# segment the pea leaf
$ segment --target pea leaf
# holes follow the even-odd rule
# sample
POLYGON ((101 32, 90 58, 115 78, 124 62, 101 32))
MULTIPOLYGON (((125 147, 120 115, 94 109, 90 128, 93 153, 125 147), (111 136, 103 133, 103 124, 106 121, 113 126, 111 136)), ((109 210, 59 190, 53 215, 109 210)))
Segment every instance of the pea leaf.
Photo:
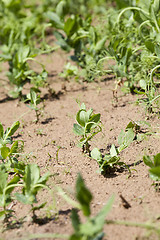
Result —
POLYGON ((84 216, 89 216, 91 212, 90 207, 90 203, 92 199, 92 195, 89 190, 85 185, 84 181, 80 174, 79 173, 76 183, 76 197, 80 204, 83 212, 84 216))

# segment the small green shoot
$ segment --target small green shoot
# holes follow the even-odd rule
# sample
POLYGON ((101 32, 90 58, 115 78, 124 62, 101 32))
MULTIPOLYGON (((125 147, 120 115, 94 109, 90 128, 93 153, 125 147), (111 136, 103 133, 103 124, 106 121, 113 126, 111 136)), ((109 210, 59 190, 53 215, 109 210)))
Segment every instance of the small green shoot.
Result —
POLYGON ((45 205, 45 203, 40 204, 38 207, 33 205, 35 204, 33 203, 37 203, 37 201, 36 196, 40 189, 44 188, 48 188, 46 184, 47 181, 50 176, 50 174, 48 173, 41 177, 40 174, 40 170, 37 164, 29 164, 25 167, 25 171, 23 179, 23 188, 22 193, 15 193, 15 195, 16 199, 24 204, 30 204, 31 206, 31 210, 33 214, 33 221, 35 217, 36 219, 35 211, 41 209, 39 208, 43 208, 45 205))
MULTIPOLYGON (((2 160, 3 164, 8 157, 9 161, 9 164, 12 165, 13 165, 13 162, 17 162, 17 159, 15 158, 15 154, 18 154, 19 146, 19 142, 18 140, 14 142, 12 140, 12 136, 16 131, 19 127, 20 126, 20 122, 18 121, 14 123, 13 123, 11 127, 6 129, 6 131, 4 131, 4 129, 1 123, 0 124, 0 160, 2 160), (11 148, 8 147, 8 144, 12 144, 11 148)), ((24 143, 21 140, 22 144, 24 143)))
POLYGON ((87 152, 90 153, 90 146, 89 141, 98 133, 102 131, 102 129, 100 125, 100 114, 93 114, 93 109, 86 110, 86 107, 84 103, 83 102, 76 116, 76 119, 78 123, 74 124, 73 128, 73 132, 77 135, 82 137, 79 142, 79 143, 83 150, 83 152, 87 152))
POLYGON ((17 184, 20 178, 19 176, 14 176, 9 182, 8 179, 8 173, 4 172, 5 171, 0 171, 0 207, 4 208, 2 209, 4 210, 0 210, 0 219, 4 219, 2 220, 7 221, 13 211, 11 209, 7 209, 7 206, 12 202, 12 198, 11 194, 15 187, 21 186, 21 184, 17 184))
POLYGON ((69 240, 94 240, 102 240, 104 236, 103 227, 105 223, 105 219, 107 214, 108 214, 111 209, 114 199, 113 195, 110 199, 109 199, 107 203, 100 211, 96 216, 92 217, 91 214, 91 202, 93 198, 93 197, 90 191, 86 186, 84 181, 81 175, 79 174, 77 178, 76 185, 76 200, 79 202, 76 202, 71 199, 60 189, 59 190, 60 193, 64 199, 75 207, 72 211, 71 216, 72 224, 74 231, 74 233, 70 236, 69 240), (81 210, 85 219, 85 223, 84 221, 82 222, 78 213, 78 210, 81 210))
POLYGON ((39 95, 38 96, 34 88, 33 90, 31 87, 30 92, 31 93, 27 94, 27 99, 24 101, 29 101, 29 105, 28 105, 31 109, 35 111, 36 115, 36 119, 35 122, 38 123, 41 113, 41 110, 38 106, 38 105, 41 101, 41 99, 39 95))
POLYGON ((125 131, 123 129, 121 132, 118 137, 118 144, 121 146, 117 147, 113 144, 111 146, 109 153, 104 156, 103 156, 98 148, 94 148, 91 152, 91 157, 97 161, 99 165, 100 169, 100 172, 105 173, 109 173, 114 171, 119 167, 123 166, 128 168, 129 172, 130 172, 129 168, 128 167, 124 162, 120 161, 120 155, 119 157, 120 152, 126 148, 133 142, 135 135, 134 131, 133 131, 132 127, 128 128, 127 127, 125 131))
POLYGON ((158 191, 158 187, 160 186, 160 153, 157 154, 152 157, 148 156, 149 155, 144 155, 143 157, 143 161, 145 164, 146 165, 149 167, 150 167, 149 172, 150 177, 154 182, 155 187, 158 191))

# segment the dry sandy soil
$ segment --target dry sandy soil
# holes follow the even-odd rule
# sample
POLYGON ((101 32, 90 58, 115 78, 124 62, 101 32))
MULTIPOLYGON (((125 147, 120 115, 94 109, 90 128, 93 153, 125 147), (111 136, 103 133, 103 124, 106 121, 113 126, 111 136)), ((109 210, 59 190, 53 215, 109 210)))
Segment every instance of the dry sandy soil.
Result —
MULTIPOLYGON (((15 201, 11 207, 15 211, 16 221, 9 225, 4 231, 0 233, 0 239, 6 240, 13 239, 28 239, 29 234, 34 233, 53 233, 70 234, 73 232, 70 219, 70 213, 72 206, 66 203, 56 192, 55 186, 59 186, 72 195, 74 191, 77 173, 81 173, 87 185, 94 197, 92 204, 92 214, 95 215, 104 205, 114 193, 115 198, 112 209, 107 217, 110 220, 122 220, 135 222, 158 221, 160 218, 160 193, 155 191, 148 174, 148 167, 144 165, 142 160, 144 154, 154 155, 158 153, 160 148, 159 134, 160 134, 158 117, 153 115, 147 116, 143 107, 136 105, 137 96, 129 94, 123 94, 119 89, 118 94, 118 102, 113 98, 114 80, 106 80, 102 82, 86 83, 66 82, 58 77, 58 73, 62 71, 65 58, 63 58, 61 53, 53 53, 44 59, 45 64, 52 75, 49 79, 52 87, 56 92, 56 97, 52 97, 47 96, 47 90, 42 91, 45 97, 43 113, 38 123, 34 124, 35 114, 33 111, 27 112, 29 109, 25 104, 17 100, 5 101, 6 92, 2 86, 0 90, 0 121, 6 129, 16 120, 20 120, 21 126, 15 135, 15 139, 20 139, 24 141, 23 161, 36 163, 40 166, 42 175, 45 171, 49 171, 54 175, 48 182, 51 189, 49 193, 43 189, 37 198, 41 201, 47 201, 46 207, 37 213, 38 217, 42 220, 38 223, 32 223, 29 211, 30 208, 15 201), (98 166, 97 162, 85 155, 77 145, 78 138, 74 134, 72 130, 76 113, 79 109, 77 100, 86 104, 87 108, 93 107, 95 113, 101 113, 101 119, 103 126, 102 133, 97 134, 91 143, 91 149, 95 146, 107 152, 110 145, 113 144, 117 145, 117 141, 120 131, 126 127, 130 120, 137 121, 142 121, 147 120, 153 127, 148 130, 156 133, 146 137, 143 141, 139 142, 134 141, 130 146, 121 153, 121 159, 133 169, 132 174, 129 178, 127 169, 104 176, 98 173, 98 166), (121 196, 131 205, 126 209, 124 202, 120 196, 121 196), (19 221, 25 216, 27 216, 24 221, 19 221)), ((154 234, 149 236, 147 232, 140 228, 105 224, 104 228, 105 236, 104 240, 130 240, 159 239, 154 234)), ((0 78, 4 78, 3 71, 0 78)))

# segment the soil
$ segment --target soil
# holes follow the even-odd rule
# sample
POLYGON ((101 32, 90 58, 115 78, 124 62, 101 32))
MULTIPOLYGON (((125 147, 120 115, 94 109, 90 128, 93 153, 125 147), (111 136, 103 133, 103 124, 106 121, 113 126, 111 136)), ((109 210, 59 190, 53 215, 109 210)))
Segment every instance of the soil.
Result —
MULTIPOLYGON (((160 194, 154 187, 148 173, 148 167, 143 164, 143 154, 153 155, 159 153, 160 145, 159 137, 160 133, 159 126, 159 119, 153 115, 147 115, 144 108, 136 104, 137 95, 125 94, 119 89, 117 95, 117 100, 113 96, 113 90, 115 86, 115 79, 94 82, 90 83, 78 83, 73 80, 68 82, 61 79, 58 74, 62 71, 66 56, 60 51, 43 57, 41 61, 45 63, 50 74, 49 79, 51 86, 55 92, 54 96, 48 95, 47 89, 43 89, 44 103, 40 120, 37 124, 34 122, 35 116, 34 111, 27 112, 30 110, 24 103, 17 100, 7 100, 6 95, 7 91, 1 86, 0 93, 0 121, 6 129, 15 121, 20 120, 21 126, 13 138, 24 140, 24 150, 21 158, 26 162, 33 163, 37 163, 40 167, 42 174, 48 171, 53 174, 48 183, 50 187, 51 191, 42 190, 38 197, 39 202, 47 202, 45 209, 37 211, 38 221, 34 224, 31 219, 30 206, 20 204, 16 201, 11 205, 11 209, 15 211, 15 216, 10 223, 0 234, 0 239, 6 240, 11 239, 28 239, 30 234, 50 233, 69 234, 73 232, 70 219, 70 214, 72 206, 65 202, 57 193, 56 187, 57 185, 73 196, 77 174, 81 173, 87 185, 94 197, 92 204, 92 214, 95 215, 106 203, 114 193, 115 197, 112 209, 106 219, 111 220, 130 221, 135 222, 158 221, 160 218, 160 194), (125 128, 130 121, 148 121, 152 126, 148 131, 155 132, 150 135, 146 135, 144 140, 139 142, 135 141, 126 149, 121 154, 121 160, 130 166, 132 172, 130 177, 128 170, 118 171, 104 176, 98 172, 99 167, 96 161, 92 159, 77 146, 78 139, 74 134, 72 130, 76 113, 80 109, 76 101, 85 102, 87 109, 92 107, 95 113, 101 113, 101 119, 103 126, 102 133, 97 134, 91 142, 91 149, 97 147, 106 153, 112 144, 118 145, 117 141, 120 131, 125 128), (124 204, 126 199, 128 205, 124 204)), ((106 224, 104 228, 105 235, 104 240, 130 240, 159 239, 154 235, 148 235, 148 232, 138 227, 128 227, 121 225, 106 224)), ((0 78, 5 79, 3 71, 0 78)), ((25 91, 27 92, 30 86, 26 86, 25 91)), ((142 126, 143 130, 146 130, 146 126, 142 126)), ((41 239, 37 237, 32 239, 41 239)))

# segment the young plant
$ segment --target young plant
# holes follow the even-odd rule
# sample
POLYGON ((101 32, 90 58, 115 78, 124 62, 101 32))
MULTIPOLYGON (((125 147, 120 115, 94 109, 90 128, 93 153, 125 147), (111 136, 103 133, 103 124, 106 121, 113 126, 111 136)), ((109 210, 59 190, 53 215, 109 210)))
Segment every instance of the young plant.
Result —
POLYGON ((35 111, 36 115, 36 119, 35 122, 38 123, 41 113, 41 110, 38 106, 38 105, 41 101, 41 99, 39 95, 38 96, 35 90, 31 88, 30 91, 29 95, 28 93, 27 95, 27 99, 24 101, 29 101, 29 106, 28 104, 29 108, 30 108, 35 111))
POLYGON ((109 212, 113 203, 114 197, 112 197, 108 200, 107 204, 103 207, 97 215, 93 217, 91 215, 91 202, 93 197, 91 193, 88 188, 87 188, 83 179, 80 174, 79 174, 77 178, 76 185, 76 200, 79 202, 75 202, 71 199, 61 190, 60 191, 61 194, 64 198, 66 200, 70 203, 74 205, 75 208, 72 211, 71 216, 72 224, 74 231, 74 232, 69 238, 69 240, 102 240, 104 236, 103 227, 105 223, 105 220, 106 216, 109 212), (82 222, 79 215, 78 210, 81 210, 85 219, 85 223, 84 221, 82 222))
POLYGON ((116 170, 118 166, 124 166, 128 168, 129 172, 130 172, 129 168, 128 167, 125 163, 120 161, 120 155, 119 157, 120 152, 129 146, 132 142, 135 136, 135 133, 134 133, 132 128, 128 128, 126 131, 122 130, 118 138, 118 144, 121 146, 117 147, 113 144, 112 145, 110 149, 110 152, 104 156, 103 156, 98 148, 94 148, 91 152, 91 157, 97 161, 99 165, 100 169, 100 172, 105 173, 109 173, 116 170))
POLYGON ((102 129, 100 125, 100 114, 93 114, 93 109, 86 110, 86 107, 84 103, 83 102, 76 116, 76 119, 78 123, 74 124, 73 129, 73 130, 76 135, 81 136, 79 143, 83 150, 83 152, 87 152, 90 153, 90 146, 89 141, 98 133, 102 131, 102 129))
POLYGON ((39 209, 44 207, 46 203, 43 203, 38 206, 34 206, 34 203, 37 203, 37 199, 36 197, 38 192, 43 188, 48 188, 46 184, 47 181, 51 174, 47 173, 41 177, 40 174, 40 168, 36 165, 38 164, 28 164, 25 168, 25 170, 23 180, 23 186, 22 193, 15 193, 15 195, 16 199, 24 204, 29 204, 31 205, 31 209, 33 216, 33 220, 37 219, 36 218, 35 211, 39 209))
POLYGON ((19 127, 20 126, 20 122, 18 121, 14 123, 13 124, 10 128, 5 129, 7 130, 5 132, 3 126, 0 122, 0 161, 1 159, 4 163, 4 161, 8 156, 11 163, 12 162, 12 158, 11 160, 12 155, 16 153, 18 148, 18 141, 16 141, 13 143, 12 138, 12 136, 16 131, 19 127), (13 144, 10 148, 6 145, 11 144, 12 144, 12 142, 13 144))
POLYGON ((4 172, 5 171, 0 171, 0 206, 3 210, 0 211, 0 219, 4 219, 2 220, 7 221, 13 211, 11 209, 7 209, 7 207, 12 201, 13 200, 11 194, 15 188, 16 187, 21 186, 21 184, 18 184, 18 182, 20 178, 19 176, 14 176, 9 182, 8 179, 8 173, 4 172))
POLYGON ((150 167, 149 172, 150 177, 154 182, 154 184, 157 190, 160 185, 160 153, 159 153, 155 155, 151 158, 150 156, 146 155, 143 156, 143 161, 145 164, 146 165, 149 167, 150 167))

